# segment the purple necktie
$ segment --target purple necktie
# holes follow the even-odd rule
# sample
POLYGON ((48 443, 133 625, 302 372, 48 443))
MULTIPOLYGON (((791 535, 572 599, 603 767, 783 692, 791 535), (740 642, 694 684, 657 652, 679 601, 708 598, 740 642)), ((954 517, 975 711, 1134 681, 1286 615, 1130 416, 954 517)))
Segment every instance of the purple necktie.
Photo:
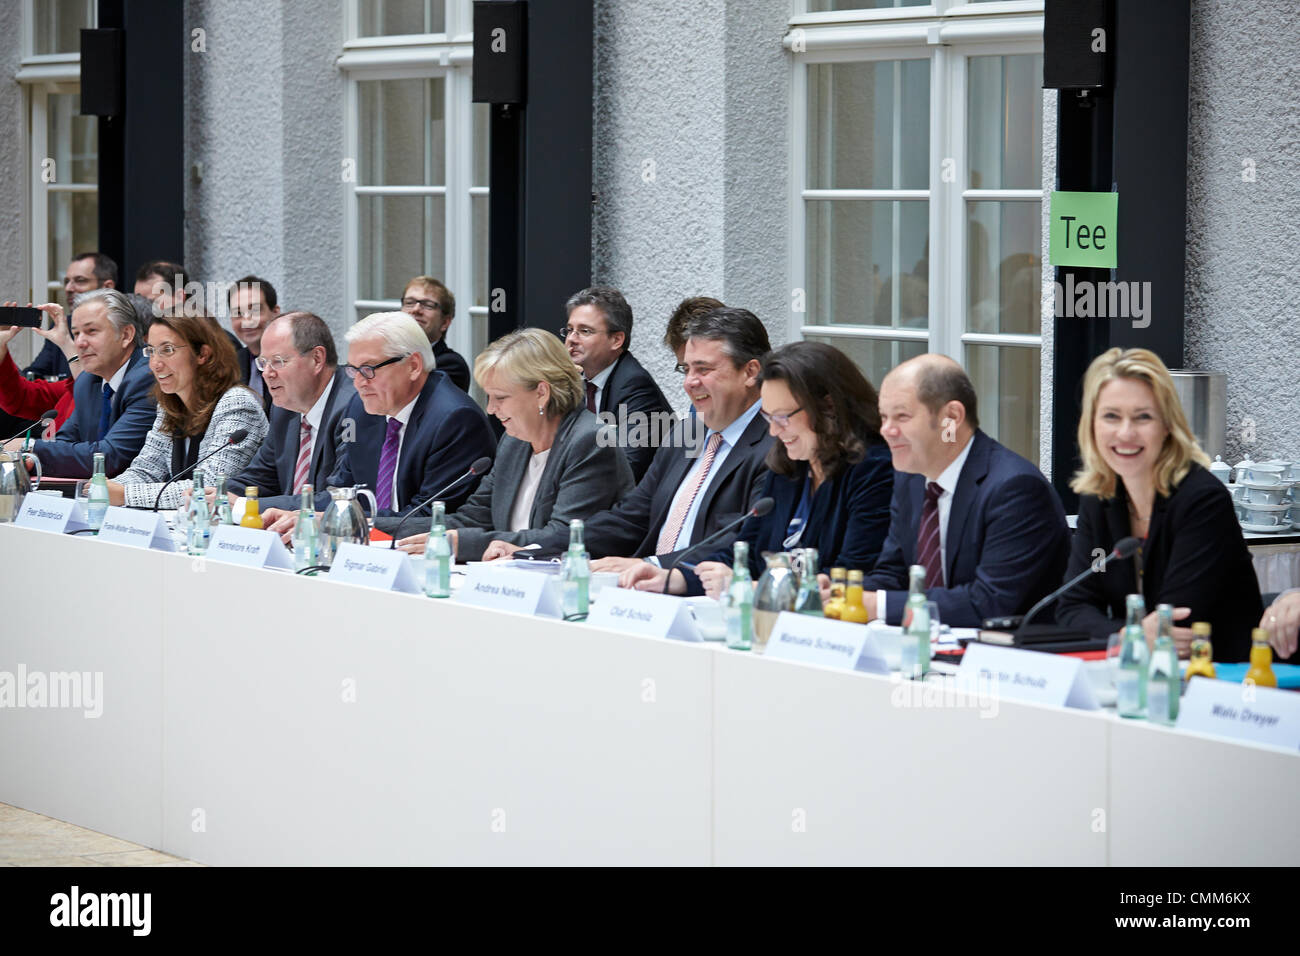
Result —
POLYGON ((932 481, 927 483, 925 491, 925 498, 918 531, 916 563, 926 567, 926 588, 941 588, 945 587, 941 551, 940 526, 937 504, 944 489, 937 483, 932 481))
POLYGON ((379 510, 390 510, 393 504, 392 499, 393 481, 397 462, 400 432, 402 427, 400 420, 389 417, 386 434, 379 461, 377 480, 377 485, 374 491, 379 510))

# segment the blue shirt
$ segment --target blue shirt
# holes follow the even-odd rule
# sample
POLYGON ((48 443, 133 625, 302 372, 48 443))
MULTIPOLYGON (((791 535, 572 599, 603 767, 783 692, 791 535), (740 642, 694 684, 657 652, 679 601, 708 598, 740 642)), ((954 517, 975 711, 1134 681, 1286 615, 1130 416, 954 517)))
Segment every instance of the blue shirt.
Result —
MULTIPOLYGON (((708 488, 732 448, 739 440, 761 407, 761 398, 721 431, 722 441, 716 452, 707 474, 687 514, 677 540, 677 549, 683 548, 694 541, 694 527, 701 505, 705 499, 708 488)), ((672 513, 681 495, 687 493, 697 472, 702 466, 705 457, 702 452, 682 481, 668 513, 672 513)), ((701 447, 705 447, 715 431, 709 430, 701 447)))

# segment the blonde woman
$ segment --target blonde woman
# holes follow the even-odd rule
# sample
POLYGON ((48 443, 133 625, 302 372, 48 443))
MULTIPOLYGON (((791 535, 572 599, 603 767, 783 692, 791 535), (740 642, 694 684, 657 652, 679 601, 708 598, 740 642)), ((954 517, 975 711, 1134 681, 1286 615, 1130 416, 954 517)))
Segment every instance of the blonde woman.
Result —
POLYGON ((1087 568, 1098 554, 1108 553, 1119 539, 1133 535, 1142 543, 1133 559, 1112 564, 1065 595, 1058 606, 1057 622, 1083 628, 1101 637, 1123 626, 1127 593, 1142 593, 1149 613, 1143 621, 1149 645, 1155 641, 1157 603, 1175 606, 1174 642, 1181 657, 1188 656, 1193 621, 1210 622, 1216 660, 1239 661, 1249 658, 1250 632, 1262 613, 1258 582, 1226 487, 1205 469, 1208 459, 1191 433, 1168 370, 1159 357, 1149 350, 1113 348, 1094 359, 1085 377, 1078 440, 1083 464, 1070 485, 1081 496, 1067 579, 1087 568))
MULTIPOLYGON (((511 333, 491 343, 475 362, 474 377, 487 397, 487 410, 501 421, 506 433, 500 441, 492 469, 473 495, 446 520, 457 561, 478 560, 494 538, 520 547, 539 541, 549 532, 568 532, 568 523, 614 507, 634 485, 631 469, 611 430, 586 409, 582 375, 556 336, 533 327, 511 333)), ((398 547, 416 555, 424 552, 427 533, 399 540, 398 547)))

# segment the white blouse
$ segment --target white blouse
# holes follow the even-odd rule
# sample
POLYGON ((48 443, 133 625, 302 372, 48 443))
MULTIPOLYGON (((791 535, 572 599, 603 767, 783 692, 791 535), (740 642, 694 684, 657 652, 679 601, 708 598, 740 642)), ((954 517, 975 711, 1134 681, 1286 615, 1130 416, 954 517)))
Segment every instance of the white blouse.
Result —
POLYGON ((512 507, 508 530, 512 532, 530 529, 530 516, 540 480, 550 453, 550 449, 532 455, 512 507))

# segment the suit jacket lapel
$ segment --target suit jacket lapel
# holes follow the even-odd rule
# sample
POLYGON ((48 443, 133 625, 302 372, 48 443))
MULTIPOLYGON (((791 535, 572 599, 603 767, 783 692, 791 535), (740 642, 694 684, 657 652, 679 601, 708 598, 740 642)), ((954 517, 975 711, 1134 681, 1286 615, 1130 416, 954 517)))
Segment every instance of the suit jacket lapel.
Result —
POLYGON ((751 447, 762 439, 767 430, 767 423, 757 413, 745 428, 736 444, 728 453, 724 461, 718 465, 701 500, 698 515, 706 514, 712 499, 722 485, 727 475, 741 466, 743 460, 751 447))
POLYGON ((612 397, 616 390, 616 386, 621 365, 627 353, 626 348, 616 360, 602 390, 601 389, 597 406, 597 412, 605 412, 610 410, 609 406, 612 397))
POLYGON ((978 428, 971 438, 972 446, 958 478, 949 514, 945 548, 944 576, 946 584, 951 580, 955 559, 960 549, 964 529, 968 521, 980 485, 988 472, 989 440, 978 428))

